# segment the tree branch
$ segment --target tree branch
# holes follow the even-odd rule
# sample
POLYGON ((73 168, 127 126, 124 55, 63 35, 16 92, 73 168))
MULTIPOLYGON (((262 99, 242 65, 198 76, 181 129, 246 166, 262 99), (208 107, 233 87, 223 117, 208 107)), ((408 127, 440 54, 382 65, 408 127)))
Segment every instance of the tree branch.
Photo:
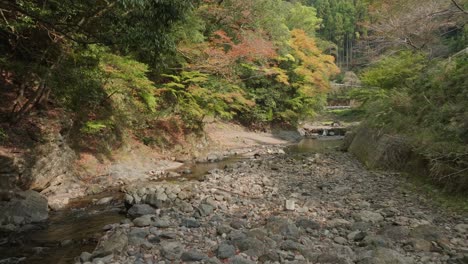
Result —
POLYGON ((457 0, 451 0, 452 3, 460 10, 465 14, 468 14, 468 11, 463 8, 458 2, 455 1, 457 0))

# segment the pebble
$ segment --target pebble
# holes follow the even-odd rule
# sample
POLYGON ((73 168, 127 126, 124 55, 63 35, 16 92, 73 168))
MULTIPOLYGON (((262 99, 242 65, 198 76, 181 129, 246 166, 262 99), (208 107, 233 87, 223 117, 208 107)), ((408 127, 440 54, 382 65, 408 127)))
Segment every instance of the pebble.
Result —
POLYGON ((290 211, 294 211, 295 209, 295 201, 293 200, 286 200, 285 203, 285 209, 290 211))

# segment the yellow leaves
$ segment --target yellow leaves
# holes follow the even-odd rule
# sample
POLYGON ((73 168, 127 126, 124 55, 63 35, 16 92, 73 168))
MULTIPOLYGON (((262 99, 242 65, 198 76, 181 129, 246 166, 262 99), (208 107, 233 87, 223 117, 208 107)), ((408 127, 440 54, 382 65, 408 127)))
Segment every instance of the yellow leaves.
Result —
POLYGON ((289 86, 290 85, 289 80, 289 78, 287 74, 284 70, 279 69, 278 74, 275 79, 277 81, 280 83, 282 83, 289 86))
POLYGON ((293 49, 295 57, 299 59, 299 66, 293 71, 298 75, 302 77, 304 86, 307 82, 308 83, 319 91, 326 91, 329 87, 329 83, 328 79, 339 72, 339 68, 335 65, 333 56, 323 54, 317 46, 314 39, 310 37, 302 30, 293 30, 291 33, 290 47, 293 49))
POLYGON ((282 69, 278 67, 273 67, 269 68, 264 68, 263 71, 264 72, 266 76, 274 75, 275 76, 275 80, 278 82, 288 86, 290 85, 289 81, 289 77, 286 70, 282 69))

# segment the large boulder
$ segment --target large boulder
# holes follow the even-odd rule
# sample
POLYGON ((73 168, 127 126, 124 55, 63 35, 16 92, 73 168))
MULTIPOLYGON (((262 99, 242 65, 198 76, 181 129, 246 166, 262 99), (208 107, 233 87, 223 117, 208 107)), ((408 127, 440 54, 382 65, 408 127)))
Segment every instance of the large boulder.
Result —
POLYGON ((123 250, 128 244, 128 238, 126 234, 121 230, 117 230, 106 239, 101 239, 101 240, 98 245, 94 251, 92 255, 92 258, 98 258, 107 256, 115 253, 119 253, 123 251, 123 250))
POLYGON ((60 134, 57 134, 52 137, 45 143, 40 145, 34 150, 33 157, 29 165, 29 169, 25 171, 22 184, 30 189, 41 191, 50 186, 55 179, 59 177, 63 180, 65 179, 74 178, 75 174, 73 168, 76 157, 75 153, 66 143, 60 134))
POLYGON ((2 213, 0 217, 0 224, 10 224, 19 225, 31 223, 45 221, 48 217, 48 204, 47 199, 40 194, 31 190, 19 192, 14 195, 11 200, 7 202, 5 201, 0 203, 0 210, 2 213))

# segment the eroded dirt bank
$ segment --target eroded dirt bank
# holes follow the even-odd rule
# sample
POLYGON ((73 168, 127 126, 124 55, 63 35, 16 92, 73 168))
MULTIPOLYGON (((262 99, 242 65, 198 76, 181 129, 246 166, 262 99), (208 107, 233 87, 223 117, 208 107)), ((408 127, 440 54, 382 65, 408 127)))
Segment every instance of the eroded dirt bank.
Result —
POLYGON ((201 180, 188 182, 137 183, 124 187, 128 218, 118 223, 104 227, 106 232, 93 252, 81 254, 76 263, 169 263, 190 262, 213 263, 252 263, 256 262, 287 263, 466 263, 468 258, 468 215, 455 214, 433 206, 430 200, 406 191, 401 185, 406 181, 398 175, 366 171, 349 153, 331 152, 323 154, 309 153, 295 154, 264 154, 238 162, 223 169, 212 171, 201 180))

